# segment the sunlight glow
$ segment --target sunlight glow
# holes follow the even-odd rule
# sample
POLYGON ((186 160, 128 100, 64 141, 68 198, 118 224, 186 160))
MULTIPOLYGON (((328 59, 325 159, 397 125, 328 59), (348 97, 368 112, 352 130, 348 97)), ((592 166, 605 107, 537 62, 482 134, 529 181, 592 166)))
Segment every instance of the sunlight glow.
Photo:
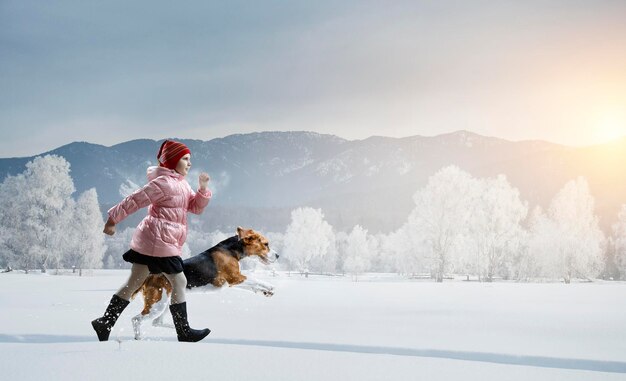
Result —
POLYGON ((600 143, 603 143, 615 140, 626 136, 626 112, 622 111, 623 112, 611 112, 602 114, 597 120, 594 126, 594 132, 595 140, 600 143))

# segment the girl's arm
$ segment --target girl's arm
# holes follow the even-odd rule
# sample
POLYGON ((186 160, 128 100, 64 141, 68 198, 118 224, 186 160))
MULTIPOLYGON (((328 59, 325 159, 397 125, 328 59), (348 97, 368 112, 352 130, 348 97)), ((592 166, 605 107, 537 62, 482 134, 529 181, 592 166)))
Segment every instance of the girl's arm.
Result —
POLYGON ((160 177, 153 180, 127 197, 108 211, 109 219, 107 223, 117 224, 123 220, 129 215, 140 209, 158 201, 165 197, 164 187, 167 187, 167 181, 163 178, 160 177))
POLYGON ((205 173, 201 173, 199 177, 199 189, 197 193, 191 192, 191 196, 189 200, 188 207, 188 211, 195 214, 201 214, 206 206, 207 206, 212 196, 212 192, 208 188, 208 184, 210 180, 209 175, 205 173))

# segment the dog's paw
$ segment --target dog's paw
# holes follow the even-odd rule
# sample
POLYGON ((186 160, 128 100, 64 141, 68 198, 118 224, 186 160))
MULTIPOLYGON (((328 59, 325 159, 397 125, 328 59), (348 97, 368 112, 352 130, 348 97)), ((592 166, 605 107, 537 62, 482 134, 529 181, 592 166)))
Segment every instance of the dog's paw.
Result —
POLYGON ((270 297, 274 295, 274 291, 272 287, 258 287, 253 291, 256 293, 264 295, 262 296, 270 297))

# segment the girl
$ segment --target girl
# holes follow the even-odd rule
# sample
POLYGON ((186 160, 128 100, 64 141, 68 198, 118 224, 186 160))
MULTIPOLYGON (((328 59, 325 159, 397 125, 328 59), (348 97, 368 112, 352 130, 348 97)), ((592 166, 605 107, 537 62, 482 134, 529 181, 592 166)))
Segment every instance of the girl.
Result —
POLYGON ((180 255, 187 233, 187 211, 200 215, 207 205, 212 195, 208 187, 209 177, 205 172, 199 175, 199 190, 195 194, 185 179, 191 166, 191 152, 183 143, 167 140, 161 146, 157 156, 159 166, 148 168, 147 175, 149 183, 126 198, 108 211, 109 218, 104 227, 104 233, 110 235, 115 234, 115 225, 139 209, 148 206, 148 214, 136 228, 129 249, 123 256, 124 260, 132 264, 130 277, 113 296, 103 316, 91 322, 100 341, 107 341, 111 330, 119 316, 129 303, 132 293, 141 286, 150 273, 156 274, 163 273, 172 285, 173 289, 170 308, 179 341, 194 342, 201 340, 210 333, 209 329, 196 330, 189 327, 186 308, 185 293, 187 281, 183 271, 183 262, 180 255))

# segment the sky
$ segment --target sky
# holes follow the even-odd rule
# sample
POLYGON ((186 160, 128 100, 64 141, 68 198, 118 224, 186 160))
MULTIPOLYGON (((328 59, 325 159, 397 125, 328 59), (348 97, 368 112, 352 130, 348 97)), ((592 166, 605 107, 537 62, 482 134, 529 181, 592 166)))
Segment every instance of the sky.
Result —
POLYGON ((0 11, 0 157, 32 156, 78 140, 107 146, 138 138, 158 139, 172 137, 208 140, 236 133, 304 130, 332 134, 348 139, 363 139, 373 135, 400 137, 417 135, 430 136, 461 130, 512 140, 540 139, 572 146, 599 144, 626 134, 626 1, 578 0, 538 1, 409 1, 184 1, 59 1, 1 0, 0 11))

